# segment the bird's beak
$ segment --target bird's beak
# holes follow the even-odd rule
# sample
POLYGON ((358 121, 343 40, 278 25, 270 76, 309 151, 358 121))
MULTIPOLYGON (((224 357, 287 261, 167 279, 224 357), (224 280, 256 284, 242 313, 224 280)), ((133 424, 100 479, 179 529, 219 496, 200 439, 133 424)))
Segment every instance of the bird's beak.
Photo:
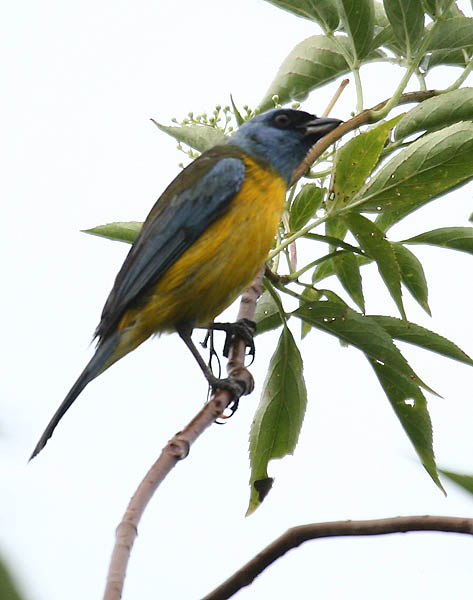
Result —
POLYGON ((300 128, 304 130, 304 136, 312 135, 316 135, 320 138, 327 134, 339 126, 343 121, 337 119, 331 118, 324 117, 320 118, 316 118, 306 123, 300 128))

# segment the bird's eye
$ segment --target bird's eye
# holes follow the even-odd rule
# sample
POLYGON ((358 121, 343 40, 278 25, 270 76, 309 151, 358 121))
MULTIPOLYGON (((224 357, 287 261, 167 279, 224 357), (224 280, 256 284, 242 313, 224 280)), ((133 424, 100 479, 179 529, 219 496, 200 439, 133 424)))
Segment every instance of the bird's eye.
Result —
POLYGON ((286 114, 280 114, 275 117, 274 122, 277 127, 282 128, 286 128, 290 126, 291 120, 286 114))

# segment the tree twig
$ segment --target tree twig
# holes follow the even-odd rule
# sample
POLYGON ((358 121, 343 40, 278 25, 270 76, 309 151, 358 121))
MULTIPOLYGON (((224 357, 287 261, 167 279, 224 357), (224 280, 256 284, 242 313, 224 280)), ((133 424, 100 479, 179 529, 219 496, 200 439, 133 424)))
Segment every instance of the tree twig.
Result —
MULTIPOLYGON (((192 444, 217 418, 221 417, 231 400, 230 394, 225 390, 218 390, 203 408, 182 431, 177 433, 162 450, 161 454, 139 485, 128 506, 116 531, 116 537, 109 568, 103 600, 119 600, 122 593, 127 566, 133 544, 137 535, 137 530, 140 519, 148 503, 161 483, 178 462, 186 457, 192 444)), ((244 342, 237 339, 231 348, 227 365, 228 376, 244 380, 249 394, 253 389, 254 385, 253 378, 244 365, 246 346, 244 342)), ((262 292, 263 270, 241 298, 238 319, 253 320, 257 301, 262 292)))
MULTIPOLYGON (((291 184, 292 185, 308 172, 315 160, 321 156, 326 149, 348 132, 356 129, 363 125, 368 124, 373 122, 373 113, 383 108, 387 104, 388 99, 371 108, 364 110, 351 119, 343 123, 319 140, 313 146, 302 162, 294 172, 292 177, 291 184)), ((402 95, 399 100, 398 105, 416 102, 421 102, 438 94, 436 90, 427 90, 407 93, 402 95)))
POLYGON ((242 588, 252 583, 255 578, 265 569, 288 551, 310 540, 329 537, 377 535, 418 531, 435 531, 459 533, 473 535, 473 519, 455 517, 422 515, 424 516, 411 516, 359 521, 340 521, 302 525, 291 528, 261 551, 253 558, 223 583, 201 600, 224 600, 229 598, 242 588))

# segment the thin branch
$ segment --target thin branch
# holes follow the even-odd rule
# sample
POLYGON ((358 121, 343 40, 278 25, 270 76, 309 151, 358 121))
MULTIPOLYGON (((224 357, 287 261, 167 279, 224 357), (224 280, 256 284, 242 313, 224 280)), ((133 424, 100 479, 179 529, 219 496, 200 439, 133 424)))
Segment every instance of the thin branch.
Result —
MULTIPOLYGON (((308 172, 315 160, 321 156, 326 149, 348 132, 356 129, 363 125, 374 122, 373 114, 382 109, 389 101, 388 99, 371 108, 364 110, 351 119, 343 123, 319 140, 311 149, 303 161, 295 171, 291 181, 291 186, 295 183, 308 172)), ((401 95, 397 105, 416 102, 421 102, 438 94, 435 90, 412 92, 401 95)))
POLYGON ((337 90, 332 99, 327 106, 325 110, 321 116, 324 117, 328 117, 332 109, 338 100, 345 87, 349 84, 349 79, 344 79, 340 84, 339 88, 337 90))
MULTIPOLYGON (((139 485, 128 506, 116 531, 116 539, 111 558, 103 600, 117 600, 121 598, 127 566, 133 544, 137 535, 139 522, 148 503, 161 483, 178 462, 187 457, 191 445, 215 420, 221 417, 232 399, 228 391, 218 390, 204 407, 183 430, 174 436, 163 449, 161 454, 139 485)), ((254 387, 254 379, 245 367, 246 344, 242 341, 237 339, 231 348, 227 368, 228 376, 245 381, 248 394, 254 387)), ((257 301, 262 292, 263 280, 263 270, 241 298, 238 319, 253 320, 257 301)))
POLYGON ((435 531, 459 533, 473 535, 473 519, 443 516, 409 516, 361 521, 340 521, 302 525, 291 528, 265 548, 223 583, 201 600, 224 600, 229 598, 242 588, 250 584, 261 572, 291 549, 295 548, 307 541, 320 538, 347 536, 362 536, 412 532, 413 531, 435 531))

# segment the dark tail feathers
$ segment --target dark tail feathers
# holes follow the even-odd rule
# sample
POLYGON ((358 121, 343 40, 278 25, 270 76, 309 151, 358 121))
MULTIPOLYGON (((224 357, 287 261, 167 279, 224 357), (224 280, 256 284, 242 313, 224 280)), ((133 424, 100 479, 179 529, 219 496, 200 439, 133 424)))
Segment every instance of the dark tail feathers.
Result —
POLYGON ((59 422, 75 400, 87 385, 91 381, 112 364, 112 362, 107 364, 118 344, 118 335, 115 333, 101 343, 98 347, 94 355, 85 368, 50 421, 33 451, 29 461, 33 458, 42 450, 53 433, 59 422))

